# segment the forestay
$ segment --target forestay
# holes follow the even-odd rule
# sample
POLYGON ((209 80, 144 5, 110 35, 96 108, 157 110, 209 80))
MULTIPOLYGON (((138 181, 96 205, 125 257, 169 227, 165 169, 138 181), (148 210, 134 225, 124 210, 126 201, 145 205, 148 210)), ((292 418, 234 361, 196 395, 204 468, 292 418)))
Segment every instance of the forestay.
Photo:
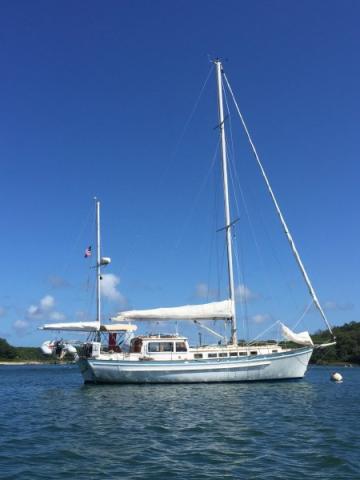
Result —
POLYGON ((314 345, 312 340, 308 332, 306 331, 298 333, 296 333, 280 322, 282 333, 284 337, 288 340, 301 345, 307 345, 312 346, 314 345))
POLYGON ((232 318, 234 309, 232 300, 228 299, 223 301, 197 305, 188 305, 176 307, 150 309, 144 310, 135 310, 120 312, 117 316, 112 318, 113 321, 138 320, 203 320, 207 319, 211 320, 230 319, 232 318))
POLYGON ((282 213, 263 166, 244 120, 233 92, 225 74, 224 75, 225 81, 233 100, 236 109, 254 154, 262 175, 264 179, 278 215, 296 261, 299 267, 314 303, 321 315, 330 333, 334 336, 332 329, 323 309, 318 299, 304 265, 302 261, 284 217, 282 213))

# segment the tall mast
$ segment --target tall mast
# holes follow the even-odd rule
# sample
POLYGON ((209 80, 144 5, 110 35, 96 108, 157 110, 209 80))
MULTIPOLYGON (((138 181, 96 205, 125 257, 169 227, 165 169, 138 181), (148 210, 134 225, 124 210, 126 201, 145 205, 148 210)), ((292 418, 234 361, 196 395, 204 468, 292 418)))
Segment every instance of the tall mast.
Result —
POLYGON ((101 273, 101 262, 100 239, 100 201, 95 198, 96 206, 96 264, 96 277, 97 299, 97 312, 96 319, 100 327, 101 319, 101 291, 100 287, 101 273))
POLYGON ((227 158, 226 141, 224 123, 223 91, 222 86, 222 64, 218 59, 213 62, 215 63, 217 75, 218 99, 219 125, 221 140, 222 165, 223 177, 224 199, 225 219, 225 223, 227 251, 228 272, 229 294, 230 299, 232 302, 232 314, 231 343, 237 346, 237 333, 236 320, 235 297, 233 265, 232 242, 231 222, 229 200, 228 177, 228 171, 227 158))

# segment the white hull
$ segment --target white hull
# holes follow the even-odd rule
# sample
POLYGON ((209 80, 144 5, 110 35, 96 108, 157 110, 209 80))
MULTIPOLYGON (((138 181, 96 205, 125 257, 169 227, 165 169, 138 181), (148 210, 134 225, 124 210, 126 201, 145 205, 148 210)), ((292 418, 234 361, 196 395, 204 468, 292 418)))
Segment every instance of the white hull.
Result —
POLYGON ((295 379, 302 378, 305 374, 313 350, 311 346, 295 350, 253 357, 230 359, 174 361, 152 361, 112 360, 91 358, 78 361, 85 383, 133 383, 137 384, 148 383, 188 383, 211 382, 238 382, 295 379))

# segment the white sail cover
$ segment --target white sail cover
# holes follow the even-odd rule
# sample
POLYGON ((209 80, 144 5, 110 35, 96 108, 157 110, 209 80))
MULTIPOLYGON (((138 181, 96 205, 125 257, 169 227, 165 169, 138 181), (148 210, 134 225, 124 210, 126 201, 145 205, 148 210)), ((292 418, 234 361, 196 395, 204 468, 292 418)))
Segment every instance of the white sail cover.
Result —
POLYGON ((53 330, 76 331, 95 331, 99 330, 99 322, 94 321, 92 322, 74 322, 58 323, 46 324, 39 328, 42 330, 53 330))
POLYGON ((188 305, 176 307, 150 309, 144 310, 134 310, 121 312, 110 320, 114 321, 137 320, 195 320, 208 319, 212 320, 225 319, 230 319, 233 315, 233 302, 229 299, 223 301, 197 305, 188 305))
POLYGON ((86 332, 97 331, 107 331, 111 332, 118 331, 135 331, 138 327, 135 325, 125 324, 119 325, 107 325, 101 324, 100 326, 98 321, 94 321, 92 322, 74 322, 58 323, 46 324, 39 328, 42 330, 51 330, 74 331, 82 331, 86 332))
POLYGON ((306 331, 298 333, 296 333, 280 322, 282 333, 285 338, 297 344, 304 345, 308 345, 312 346, 314 345, 312 340, 308 332, 306 331))

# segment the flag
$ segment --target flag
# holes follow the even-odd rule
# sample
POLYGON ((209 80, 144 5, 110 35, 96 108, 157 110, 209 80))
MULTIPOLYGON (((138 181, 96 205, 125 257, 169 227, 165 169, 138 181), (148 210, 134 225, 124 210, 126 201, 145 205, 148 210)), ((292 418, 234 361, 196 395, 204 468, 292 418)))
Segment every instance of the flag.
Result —
POLYGON ((91 256, 92 254, 92 247, 90 246, 88 246, 85 251, 84 257, 87 258, 91 256))

